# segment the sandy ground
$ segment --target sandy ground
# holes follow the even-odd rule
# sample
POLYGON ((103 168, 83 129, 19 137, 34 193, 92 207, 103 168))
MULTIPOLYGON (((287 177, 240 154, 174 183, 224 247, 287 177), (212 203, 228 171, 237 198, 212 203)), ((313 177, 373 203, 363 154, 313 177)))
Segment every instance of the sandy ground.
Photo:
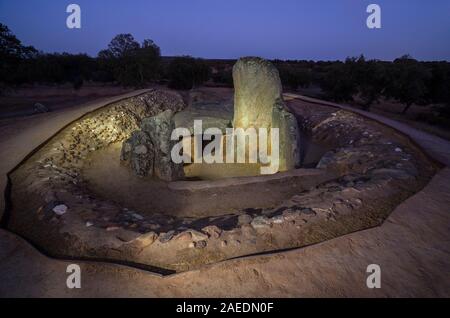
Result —
POLYGON ((410 112, 406 114, 402 114, 395 111, 399 106, 390 108, 391 104, 387 102, 382 102, 371 109, 371 112, 378 114, 382 116, 391 118, 409 125, 415 128, 429 133, 440 137, 450 141, 450 127, 446 128, 442 126, 433 125, 423 121, 417 119, 420 114, 426 115, 430 113, 432 106, 419 106, 415 105, 411 106, 410 112))
MULTIPOLYGON (((207 266, 201 269, 163 278, 141 271, 111 264, 68 262, 48 258, 40 254, 25 242, 4 230, 0 230, 0 296, 83 297, 143 296, 148 297, 199 297, 203 296, 248 297, 321 297, 325 296, 348 297, 398 297, 403 296, 450 297, 450 168, 445 168, 439 172, 424 189, 398 206, 382 226, 348 235, 315 245, 282 253, 234 260, 207 266), (80 263, 82 270, 82 289, 70 291, 66 286, 66 266, 71 263, 80 263), (369 264, 381 265, 381 289, 367 289, 366 284, 366 269, 369 264)), ((76 112, 66 112, 60 116, 50 117, 25 129, 21 133, 2 140, 0 144, 2 149, 0 167, 2 175, 25 154, 46 138, 59 126, 73 119, 89 108, 81 108, 76 112)), ((444 162, 450 162, 450 145, 440 139, 400 125, 418 144, 426 146, 427 152, 444 162)), ((99 102, 90 108, 101 106, 99 102)), ((391 125, 398 125, 394 122, 387 121, 391 125)))
POLYGON ((132 297, 319 297, 327 296, 338 297, 416 297, 420 296, 431 297, 439 296, 450 297, 450 215, 447 209, 450 205, 450 193, 449 188, 450 168, 439 173, 423 191, 400 205, 381 227, 352 234, 309 247, 282 253, 224 262, 206 267, 200 270, 188 272, 165 278, 156 277, 147 273, 114 265, 86 263, 80 263, 82 270, 82 289, 70 291, 66 286, 66 267, 71 263, 49 259, 39 254, 31 247, 16 237, 4 231, 0 232, 1 249, 0 256, 0 271, 2 278, 0 296, 76 297, 113 297, 117 296, 132 297), (367 289, 366 284, 366 269, 369 264, 381 265, 382 277, 381 289, 367 289))
POLYGON ((7 93, 7 94, 0 96, 0 119, 34 115, 34 104, 39 103, 44 105, 51 111, 56 111, 80 105, 104 97, 116 96, 122 94, 132 91, 132 89, 123 88, 119 86, 103 85, 84 85, 80 90, 75 90, 70 86, 64 85, 60 86, 36 86, 20 88, 7 93))
MULTIPOLYGON (((13 119, 8 119, 4 121, 0 121, 0 188, 4 189, 6 185, 6 174, 10 171, 17 165, 33 150, 71 122, 85 114, 100 107, 118 100, 140 94, 147 90, 139 90, 125 94, 112 97, 101 98, 78 106, 58 111, 13 119)), ((3 195, 0 204, 0 214, 2 214, 4 209, 3 195)))
MULTIPOLYGON (((90 155, 82 172, 86 185, 90 192, 99 197, 111 200, 120 205, 140 212, 144 215, 150 215, 156 213, 167 214, 178 217, 204 217, 235 212, 250 206, 257 208, 270 207, 276 206, 285 197, 298 191, 298 187, 293 187, 294 182, 280 182, 276 184, 269 185, 261 183, 255 183, 248 187, 220 187, 216 189, 208 188, 203 191, 179 190, 174 190, 165 182, 149 177, 142 178, 134 174, 130 168, 121 164, 120 159, 121 143, 115 143, 108 147, 95 152, 90 155)), ((237 176, 249 176, 253 171, 253 175, 260 175, 259 165, 251 165, 250 170, 247 164, 191 164, 184 167, 187 177, 193 177, 205 180, 226 180, 230 175, 237 176)), ((315 157, 316 163, 324 152, 315 157)), ((297 180, 298 186, 306 183, 297 180)), ((309 155, 314 158, 314 153, 309 155)))
MULTIPOLYGON (((450 141, 450 127, 433 125, 423 120, 423 117, 429 116, 433 112, 436 105, 431 104, 425 105, 421 105, 413 104, 404 115, 402 112, 405 106, 405 105, 390 99, 381 98, 379 101, 371 106, 370 112, 407 124, 417 129, 440 137, 450 141)), ((312 86, 309 88, 300 88, 296 91, 291 91, 291 93, 304 95, 313 97, 314 98, 319 98, 324 93, 318 86, 312 86)), ((347 105, 359 109, 363 109, 362 104, 364 103, 356 96, 354 96, 355 100, 347 105)))
POLYGON ((327 105, 350 111, 356 113, 385 125, 392 127, 406 135, 415 143, 419 146, 431 157, 447 166, 450 166, 450 141, 446 140, 442 138, 414 128, 404 123, 378 114, 357 109, 347 105, 343 105, 294 94, 284 94, 286 100, 288 100, 291 107, 295 107, 295 103, 301 103, 303 102, 327 105))

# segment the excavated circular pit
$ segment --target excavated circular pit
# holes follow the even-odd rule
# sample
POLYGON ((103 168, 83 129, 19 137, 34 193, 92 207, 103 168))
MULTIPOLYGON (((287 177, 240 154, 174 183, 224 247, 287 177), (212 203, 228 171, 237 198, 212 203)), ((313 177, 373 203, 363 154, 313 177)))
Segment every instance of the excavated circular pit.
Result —
MULTIPOLYGON (((168 215, 176 217, 200 217, 219 216, 225 213, 234 213, 249 207, 271 207, 282 201, 290 192, 293 196, 298 190, 293 189, 292 184, 273 180, 270 185, 261 181, 273 179, 261 176, 258 182, 248 176, 260 176, 260 166, 256 164, 225 163, 201 164, 192 163, 184 165, 185 181, 181 181, 168 183, 153 177, 139 177, 131 169, 120 162, 122 143, 118 142, 96 151, 89 155, 83 168, 81 174, 88 190, 96 196, 111 200, 120 205, 149 216, 155 213, 168 215), (233 187, 233 182, 239 182, 249 182, 247 187, 242 186, 233 187), (210 190, 195 191, 199 184, 210 190), (224 182, 228 182, 229 186, 224 186, 224 182), (233 180, 223 180, 229 178, 236 178, 233 180)), ((303 147, 306 151, 301 166, 306 167, 315 166, 328 149, 312 144, 305 135, 302 139, 310 145, 303 147)), ((311 172, 304 170, 296 170, 296 174, 303 172, 304 176, 311 172)), ((295 172, 283 173, 287 176, 295 172)))
MULTIPOLYGON (((24 236, 51 256, 107 260, 180 271, 235 257, 308 245, 380 224, 398 204, 422 188, 439 168, 405 137, 388 128, 352 113, 325 106, 302 103, 291 105, 302 131, 302 168, 270 175, 240 177, 240 166, 226 167, 202 166, 184 166, 187 180, 168 182, 134 176, 119 160, 121 143, 137 128, 141 119, 169 109, 179 112, 184 108, 182 98, 175 92, 155 91, 105 106, 72 123, 48 141, 10 174, 10 205, 6 227, 24 236)), ((208 110, 209 105, 224 105, 222 100, 212 100, 210 95, 206 101, 200 98, 197 103, 208 110)), ((227 114, 219 114, 222 121, 227 119, 227 114)), ((215 123, 214 113, 207 116, 215 123)), ((190 119, 180 115, 182 123, 190 119)))

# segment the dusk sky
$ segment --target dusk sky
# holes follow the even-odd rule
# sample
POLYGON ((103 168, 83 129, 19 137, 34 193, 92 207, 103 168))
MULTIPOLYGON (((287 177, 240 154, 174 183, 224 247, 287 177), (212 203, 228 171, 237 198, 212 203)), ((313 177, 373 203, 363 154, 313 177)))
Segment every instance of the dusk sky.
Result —
POLYGON ((6 24, 23 43, 47 52, 87 53, 94 56, 118 33, 131 33, 139 41, 149 37, 161 47, 163 56, 188 55, 207 58, 235 58, 248 55, 260 56, 266 58, 332 60, 363 54, 369 58, 391 60, 407 53, 420 60, 450 60, 450 0, 252 0, 130 0, 126 1, 112 0, 0 0, 0 22, 6 24), (80 4, 82 12, 82 28, 78 30, 66 28, 66 6, 71 3, 80 4), (366 6, 372 3, 380 4, 382 11, 382 28, 377 30, 366 28, 366 6))

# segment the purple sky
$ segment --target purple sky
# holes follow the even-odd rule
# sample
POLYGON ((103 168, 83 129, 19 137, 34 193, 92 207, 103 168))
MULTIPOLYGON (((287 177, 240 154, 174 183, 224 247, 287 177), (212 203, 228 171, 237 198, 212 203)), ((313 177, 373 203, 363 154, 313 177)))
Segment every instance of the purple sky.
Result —
POLYGON ((115 34, 122 33, 132 33, 139 42, 146 38, 153 39, 161 48, 163 55, 189 55, 208 58, 234 58, 246 55, 262 56, 266 58, 332 60, 363 54, 369 58, 391 60, 407 53, 420 60, 450 60, 450 0, 245 0, 69 0, 0 0, 0 22, 5 24, 26 44, 47 52, 63 52, 97 54, 99 50, 104 49, 115 34), (82 11, 82 30, 70 30, 66 28, 66 6, 71 3, 80 4, 82 11), (382 30, 371 30, 366 27, 366 6, 371 3, 378 3, 382 9, 382 30))

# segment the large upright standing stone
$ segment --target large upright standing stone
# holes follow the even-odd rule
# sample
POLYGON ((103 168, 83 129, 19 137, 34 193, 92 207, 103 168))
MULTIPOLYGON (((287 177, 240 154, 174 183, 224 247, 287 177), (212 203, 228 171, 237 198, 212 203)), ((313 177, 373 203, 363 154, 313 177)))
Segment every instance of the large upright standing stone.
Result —
POLYGON ((234 98, 234 112, 233 127, 246 129, 252 127, 256 129, 263 128, 278 128, 280 137, 279 142, 279 171, 283 171, 295 168, 299 161, 299 149, 298 145, 299 137, 298 125, 296 119, 287 109, 284 103, 282 95, 282 87, 278 71, 274 65, 268 61, 257 57, 246 57, 238 60, 233 69, 233 77, 235 93, 234 98))
POLYGON ((271 63, 263 59, 254 57, 246 57, 238 60, 233 69, 233 79, 235 91, 234 96, 234 115, 233 126, 246 129, 250 127, 259 128, 271 128, 272 122, 272 110, 277 99, 281 99, 282 89, 278 71, 271 63))

